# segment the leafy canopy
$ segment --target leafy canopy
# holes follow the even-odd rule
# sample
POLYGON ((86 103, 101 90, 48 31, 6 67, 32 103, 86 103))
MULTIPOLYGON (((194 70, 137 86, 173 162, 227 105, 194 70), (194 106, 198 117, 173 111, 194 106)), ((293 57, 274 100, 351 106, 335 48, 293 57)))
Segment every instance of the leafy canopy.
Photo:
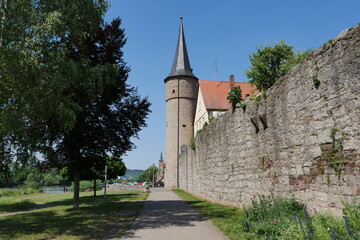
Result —
MULTIPOLYGON (((150 111, 150 102, 139 95, 136 88, 130 86, 126 83, 130 70, 124 61, 122 49, 126 42, 125 34, 122 28, 120 19, 115 19, 109 24, 99 24, 98 29, 83 38, 73 38, 69 45, 69 59, 80 64, 86 63, 83 74, 77 76, 66 90, 72 93, 71 99, 80 109, 75 118, 74 126, 69 130, 61 128, 61 123, 54 121, 48 131, 49 135, 56 135, 56 140, 48 148, 43 150, 47 157, 47 164, 61 168, 66 166, 74 177, 74 202, 78 201, 78 184, 80 179, 97 179, 98 173, 104 170, 108 157, 111 156, 121 164, 121 156, 135 147, 131 140, 132 137, 137 137, 138 132, 146 125, 146 119, 150 111), (95 76, 89 80, 88 75, 95 76)), ((73 204, 76 210, 78 204, 73 204)))
POLYGON ((246 70, 246 76, 250 79, 250 83, 253 84, 261 91, 265 90, 271 87, 277 80, 283 76, 293 67, 299 63, 308 56, 310 50, 306 51, 300 51, 294 52, 294 47, 286 44, 283 40, 279 43, 277 43, 272 46, 267 44, 265 47, 258 47, 256 51, 252 53, 249 57, 250 57, 251 67, 246 70))
POLYGON ((28 152, 34 151, 45 145, 51 145, 56 137, 49 129, 55 120, 61 129, 68 130, 75 126, 76 116, 81 110, 80 106, 74 101, 71 89, 74 79, 82 78, 88 80, 81 84, 89 86, 99 78, 98 69, 89 67, 89 62, 85 61, 79 62, 69 58, 69 44, 75 38, 82 39, 90 33, 97 29, 107 8, 107 1, 101 0, 83 0, 79 1, 61 0, 20 0, 16 1, 8 0, 0 0, 0 140, 0 179, 6 179, 9 175, 9 165, 14 152, 18 153, 17 159, 25 161, 32 154, 28 152))
POLYGON ((242 91, 240 86, 235 87, 231 88, 229 93, 228 94, 227 99, 232 105, 232 109, 235 110, 237 104, 241 102, 242 95, 242 91))
POLYGON ((146 169, 146 170, 142 172, 138 179, 139 182, 153 182, 153 178, 155 182, 156 181, 156 177, 159 170, 156 166, 150 166, 150 167, 146 169))

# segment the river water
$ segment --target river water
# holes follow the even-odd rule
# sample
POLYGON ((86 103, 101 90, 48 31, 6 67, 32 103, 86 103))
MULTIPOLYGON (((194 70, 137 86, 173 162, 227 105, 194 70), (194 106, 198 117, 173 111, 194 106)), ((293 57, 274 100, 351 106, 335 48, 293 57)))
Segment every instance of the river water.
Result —
MULTIPOLYGON (((64 191, 64 187, 58 186, 45 186, 40 189, 42 189, 44 193, 63 193, 64 191)), ((5 189, 0 189, 6 191, 16 190, 18 188, 3 188, 5 189)), ((67 188, 67 192, 70 192, 70 190, 68 186, 67 188)))
MULTIPOLYGON (((58 186, 44 186, 46 187, 42 187, 43 192, 46 193, 63 193, 64 191, 64 187, 58 186)), ((68 193, 70 191, 68 186, 67 189, 68 193)))

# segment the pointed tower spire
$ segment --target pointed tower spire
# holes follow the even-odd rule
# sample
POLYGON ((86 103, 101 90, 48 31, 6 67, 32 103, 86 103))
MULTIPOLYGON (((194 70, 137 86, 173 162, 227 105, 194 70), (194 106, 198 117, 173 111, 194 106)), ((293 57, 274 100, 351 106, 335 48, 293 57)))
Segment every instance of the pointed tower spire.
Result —
POLYGON ((196 77, 192 72, 188 55, 186 45, 183 27, 182 18, 181 16, 180 19, 180 27, 178 39, 177 47, 171 71, 167 78, 166 77, 165 82, 168 78, 172 77, 181 76, 185 76, 196 77))
POLYGON ((163 161, 163 159, 162 150, 161 153, 159 161, 163 161))

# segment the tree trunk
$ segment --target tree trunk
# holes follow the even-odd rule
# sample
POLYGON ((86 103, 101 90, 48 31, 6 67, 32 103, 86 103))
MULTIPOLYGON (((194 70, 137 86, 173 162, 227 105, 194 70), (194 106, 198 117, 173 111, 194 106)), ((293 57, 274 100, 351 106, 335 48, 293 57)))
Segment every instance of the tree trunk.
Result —
POLYGON ((74 172, 74 187, 73 204, 73 210, 79 210, 79 203, 80 181, 80 173, 78 169, 75 169, 74 172))
POLYGON ((94 192, 94 197, 96 197, 96 179, 94 179, 93 182, 94 186, 93 184, 94 192))

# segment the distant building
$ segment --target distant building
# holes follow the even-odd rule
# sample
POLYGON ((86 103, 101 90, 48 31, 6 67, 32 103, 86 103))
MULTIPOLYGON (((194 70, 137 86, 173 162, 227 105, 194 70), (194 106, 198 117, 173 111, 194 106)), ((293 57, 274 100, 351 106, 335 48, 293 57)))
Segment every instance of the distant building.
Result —
POLYGON ((196 136, 197 132, 203 128, 204 124, 209 123, 211 119, 215 119, 228 110, 232 106, 227 99, 228 94, 231 88, 240 86, 242 93, 242 100, 248 97, 257 91, 256 87, 251 85, 250 83, 240 82, 234 82, 234 76, 231 74, 229 82, 225 81, 218 81, 198 80, 199 88, 198 92, 196 109, 194 121, 194 136, 196 136))
POLYGON ((165 163, 163 159, 162 153, 161 151, 160 160, 159 158, 158 168, 159 170, 157 174, 156 181, 157 182, 162 182, 164 181, 165 169, 166 164, 165 163))

